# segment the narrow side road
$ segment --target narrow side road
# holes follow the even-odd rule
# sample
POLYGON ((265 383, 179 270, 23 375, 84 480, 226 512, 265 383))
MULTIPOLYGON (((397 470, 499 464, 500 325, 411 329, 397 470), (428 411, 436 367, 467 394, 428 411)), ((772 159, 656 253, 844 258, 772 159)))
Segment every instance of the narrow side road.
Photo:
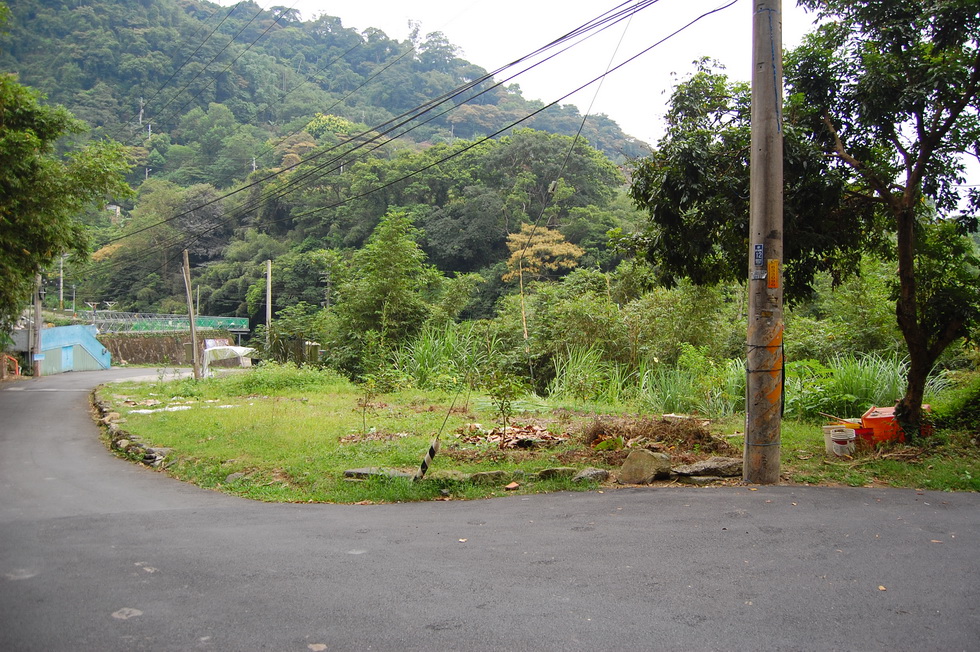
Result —
POLYGON ((112 456, 103 446, 89 412, 89 391, 98 384, 146 370, 71 373, 0 386, 0 650, 275 650, 279 651, 354 650, 975 650, 980 637, 980 498, 977 494, 808 487, 660 488, 515 497, 484 501, 368 506, 261 504, 198 489, 112 456))

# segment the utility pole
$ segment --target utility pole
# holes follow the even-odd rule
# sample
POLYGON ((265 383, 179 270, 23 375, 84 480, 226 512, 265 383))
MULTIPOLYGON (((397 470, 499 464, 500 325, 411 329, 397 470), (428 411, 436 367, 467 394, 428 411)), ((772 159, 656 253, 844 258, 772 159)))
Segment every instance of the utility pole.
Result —
POLYGON ((782 287, 783 229, 783 177, 781 0, 755 0, 753 22, 753 65, 751 123, 749 262, 746 382, 746 418, 743 481, 771 485, 779 481, 783 376, 783 291, 782 287))
POLYGON ((183 251, 183 271, 189 319, 194 375, 195 380, 199 380, 201 377, 198 345, 196 335, 196 329, 194 307, 192 297, 188 250, 183 251))
POLYGON ((34 296, 34 313, 32 329, 33 336, 32 341, 32 352, 33 378, 40 378, 42 374, 42 355, 41 340, 42 322, 41 299, 41 286, 42 278, 39 272, 36 276, 36 284, 34 296))
POLYGON ((89 306, 92 311, 92 323, 95 324, 97 320, 97 307, 99 302, 83 302, 88 306, 89 306))
POLYGON ((272 261, 270 259, 266 261, 266 335, 266 343, 267 351, 271 346, 271 333, 272 311, 272 261))
POLYGON ((63 266, 65 255, 66 254, 62 254, 59 259, 59 311, 62 312, 64 311, 64 279, 63 266))

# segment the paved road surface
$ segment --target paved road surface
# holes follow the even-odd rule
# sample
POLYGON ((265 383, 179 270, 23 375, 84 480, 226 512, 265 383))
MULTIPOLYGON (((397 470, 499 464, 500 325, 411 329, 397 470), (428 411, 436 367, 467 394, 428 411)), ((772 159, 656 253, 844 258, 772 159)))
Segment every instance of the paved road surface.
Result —
POLYGON ((980 650, 980 495, 802 487, 654 488, 507 498, 483 501, 374 506, 260 504, 191 487, 113 457, 101 445, 87 409, 90 388, 139 369, 68 374, 4 385, 0 401, 0 651, 213 650, 217 651, 416 650, 980 650))

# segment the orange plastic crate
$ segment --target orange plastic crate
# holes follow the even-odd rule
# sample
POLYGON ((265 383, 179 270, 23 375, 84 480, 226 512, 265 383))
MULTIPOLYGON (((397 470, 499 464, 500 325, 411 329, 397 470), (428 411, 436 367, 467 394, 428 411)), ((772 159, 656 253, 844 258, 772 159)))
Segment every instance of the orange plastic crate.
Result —
MULTIPOLYGON (((862 425, 872 430, 871 440, 872 444, 889 441, 905 442, 905 437, 894 415, 895 408, 878 407, 873 406, 862 416, 862 425)), ((932 428, 927 424, 922 427, 922 434, 926 436, 931 434, 932 428)), ((923 405, 923 410, 927 412, 932 408, 928 405, 923 405)))
POLYGON ((862 425, 866 428, 872 429, 872 441, 874 444, 895 440, 904 442, 904 434, 895 419, 894 414, 895 407, 888 408, 872 406, 862 417, 862 425))

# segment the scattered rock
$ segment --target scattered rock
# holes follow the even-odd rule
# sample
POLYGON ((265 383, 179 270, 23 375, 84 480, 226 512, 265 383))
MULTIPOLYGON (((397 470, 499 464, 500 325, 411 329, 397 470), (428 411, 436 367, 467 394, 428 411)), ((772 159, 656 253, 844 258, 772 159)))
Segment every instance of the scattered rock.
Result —
POLYGON ((520 486, 520 484, 516 482, 512 482, 510 483, 504 487, 505 490, 512 491, 518 489, 520 486))
POLYGON ((739 458, 721 457, 712 457, 706 460, 692 464, 679 466, 674 468, 673 472, 680 476, 710 476, 737 477, 742 475, 743 469, 743 460, 739 458))
POLYGON ((656 453, 641 448, 630 452, 620 471, 618 482, 622 484, 647 484, 657 479, 669 477, 670 471, 670 457, 663 453, 656 453))
POLYGON ((237 472, 228 475, 225 479, 225 484, 229 484, 246 477, 246 474, 241 472, 237 472))
POLYGON ((500 484, 507 481, 509 477, 505 471, 499 470, 494 471, 480 472, 472 474, 470 480, 475 484, 500 484))
POLYGON ((402 478, 414 478, 414 473, 410 473, 402 471, 380 467, 364 467, 366 468, 351 469, 344 472, 344 478, 365 479, 372 477, 380 477, 391 478, 395 477, 402 478))
POLYGON ((723 478, 716 476, 697 476, 677 475, 676 480, 681 483, 699 486, 703 486, 724 480, 723 478))
POLYGON ((115 447, 119 450, 125 452, 129 447, 131 443, 128 439, 119 439, 114 442, 115 447))
POLYGON ((608 470, 590 467, 580 471, 572 477, 572 482, 596 482, 600 483, 608 480, 610 475, 608 470))
POLYGON ((538 477, 543 480, 559 478, 573 478, 579 470, 573 467, 555 467, 541 470, 538 474, 538 477))

